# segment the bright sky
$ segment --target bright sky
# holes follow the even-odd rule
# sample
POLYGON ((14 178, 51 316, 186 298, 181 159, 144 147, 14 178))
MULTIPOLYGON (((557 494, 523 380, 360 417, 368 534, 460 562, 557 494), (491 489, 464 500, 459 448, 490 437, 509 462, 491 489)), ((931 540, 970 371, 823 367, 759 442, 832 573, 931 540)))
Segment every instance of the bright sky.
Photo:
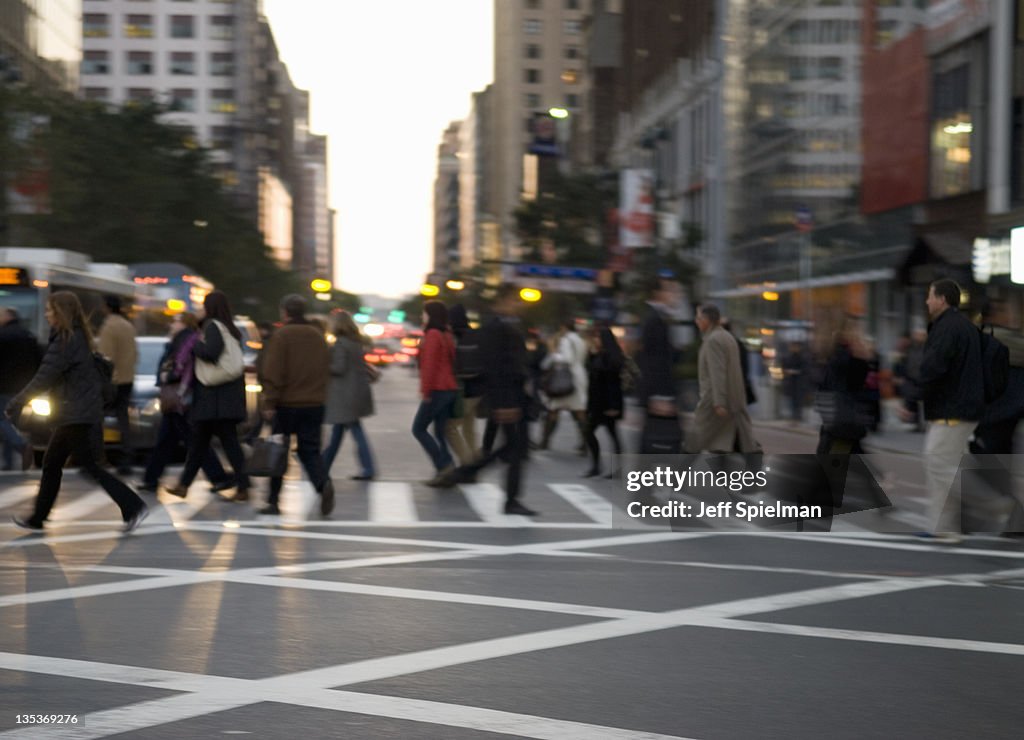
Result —
POLYGON ((287 64, 294 84, 311 92, 312 132, 328 135, 329 203, 338 210, 335 282, 340 289, 359 294, 375 293, 396 296, 417 292, 431 264, 433 244, 433 186, 437 164, 437 147, 449 122, 464 119, 470 110, 472 92, 482 90, 493 78, 493 2, 485 0, 263 0, 264 11, 273 30, 281 58, 287 64))

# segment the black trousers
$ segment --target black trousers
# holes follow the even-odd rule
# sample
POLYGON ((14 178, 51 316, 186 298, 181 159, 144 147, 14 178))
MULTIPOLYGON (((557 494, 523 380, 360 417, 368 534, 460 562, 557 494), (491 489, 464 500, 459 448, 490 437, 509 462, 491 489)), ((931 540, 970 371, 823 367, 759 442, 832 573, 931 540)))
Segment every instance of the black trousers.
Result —
MULTIPOLYGON (((172 412, 163 413, 157 440, 143 477, 144 483, 156 486, 162 474, 173 455, 179 443, 185 446, 186 452, 189 448, 192 435, 192 427, 189 421, 183 414, 172 412)), ((201 461, 201 468, 209 481, 215 484, 226 481, 227 476, 215 451, 207 446, 205 455, 201 461)))
MULTIPOLYGON (((277 407, 272 428, 272 434, 283 434, 285 438, 285 449, 290 449, 291 435, 295 435, 297 443, 297 455, 316 491, 321 492, 328 478, 321 452, 321 443, 324 405, 312 407, 277 407)), ((278 503, 283 484, 283 477, 271 477, 268 503, 274 505, 278 503)))
POLYGON ((218 437, 234 472, 238 491, 248 491, 250 482, 245 471, 245 457, 240 445, 237 434, 237 422, 233 420, 204 420, 194 422, 191 441, 179 484, 186 488, 193 482, 203 462, 212 454, 211 443, 214 436, 218 437))
POLYGON ((144 506, 142 499, 127 485, 99 465, 90 436, 93 425, 77 424, 61 426, 54 430, 44 455, 40 485, 31 522, 40 525, 45 522, 54 504, 61 486, 64 465, 73 454, 84 470, 93 478, 117 504, 125 522, 144 506))
POLYGON ((606 415, 602 412, 588 412, 585 436, 585 440, 590 453, 594 468, 598 468, 600 461, 600 447, 596 435, 597 429, 602 426, 606 426, 611 437, 616 455, 622 455, 621 443, 617 431, 617 421, 619 417, 606 415))
POLYGON ((503 434, 503 443, 501 447, 485 454, 478 461, 462 467, 459 471, 470 472, 474 474, 499 459, 507 462, 505 491, 507 504, 519 499, 521 491, 521 483, 522 463, 527 445, 527 437, 525 419, 517 422, 504 424, 496 424, 496 429, 503 434))

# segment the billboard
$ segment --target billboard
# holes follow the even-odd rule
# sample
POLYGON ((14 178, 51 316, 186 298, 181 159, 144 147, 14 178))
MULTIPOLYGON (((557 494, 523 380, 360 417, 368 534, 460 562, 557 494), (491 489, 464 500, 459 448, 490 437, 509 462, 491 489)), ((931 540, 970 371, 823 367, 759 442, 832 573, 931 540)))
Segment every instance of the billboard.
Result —
POLYGON ((654 182, 652 170, 646 169, 627 169, 620 172, 620 204, 619 239, 621 248, 654 247, 654 182))

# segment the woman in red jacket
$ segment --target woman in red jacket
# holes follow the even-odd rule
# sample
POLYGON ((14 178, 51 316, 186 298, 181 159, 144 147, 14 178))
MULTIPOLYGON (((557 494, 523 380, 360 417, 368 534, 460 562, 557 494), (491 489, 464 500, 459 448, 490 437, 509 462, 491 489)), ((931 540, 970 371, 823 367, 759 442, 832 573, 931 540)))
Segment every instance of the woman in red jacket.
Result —
POLYGON ((429 301, 424 305, 423 320, 424 337, 419 346, 419 361, 421 402, 412 425, 412 433, 432 460, 437 475, 426 484, 435 486, 449 472, 454 469, 453 460, 445 440, 445 426, 451 415, 456 398, 457 383, 454 374, 455 345, 448 326, 448 313, 444 304, 438 301, 429 301), (432 423, 434 428, 433 436, 427 431, 432 423))

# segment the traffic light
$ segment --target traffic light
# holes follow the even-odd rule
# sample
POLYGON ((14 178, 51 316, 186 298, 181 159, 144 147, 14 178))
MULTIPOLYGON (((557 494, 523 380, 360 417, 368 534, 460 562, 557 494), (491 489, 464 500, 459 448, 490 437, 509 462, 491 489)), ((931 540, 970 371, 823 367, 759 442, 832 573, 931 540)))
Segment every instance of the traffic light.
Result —
POLYGON ((436 297, 440 292, 439 286, 433 284, 427 283, 422 286, 420 291, 423 296, 428 297, 436 297))
POLYGON ((330 292, 332 288, 332 284, 329 280, 317 278, 311 281, 310 286, 315 293, 323 293, 330 292))

